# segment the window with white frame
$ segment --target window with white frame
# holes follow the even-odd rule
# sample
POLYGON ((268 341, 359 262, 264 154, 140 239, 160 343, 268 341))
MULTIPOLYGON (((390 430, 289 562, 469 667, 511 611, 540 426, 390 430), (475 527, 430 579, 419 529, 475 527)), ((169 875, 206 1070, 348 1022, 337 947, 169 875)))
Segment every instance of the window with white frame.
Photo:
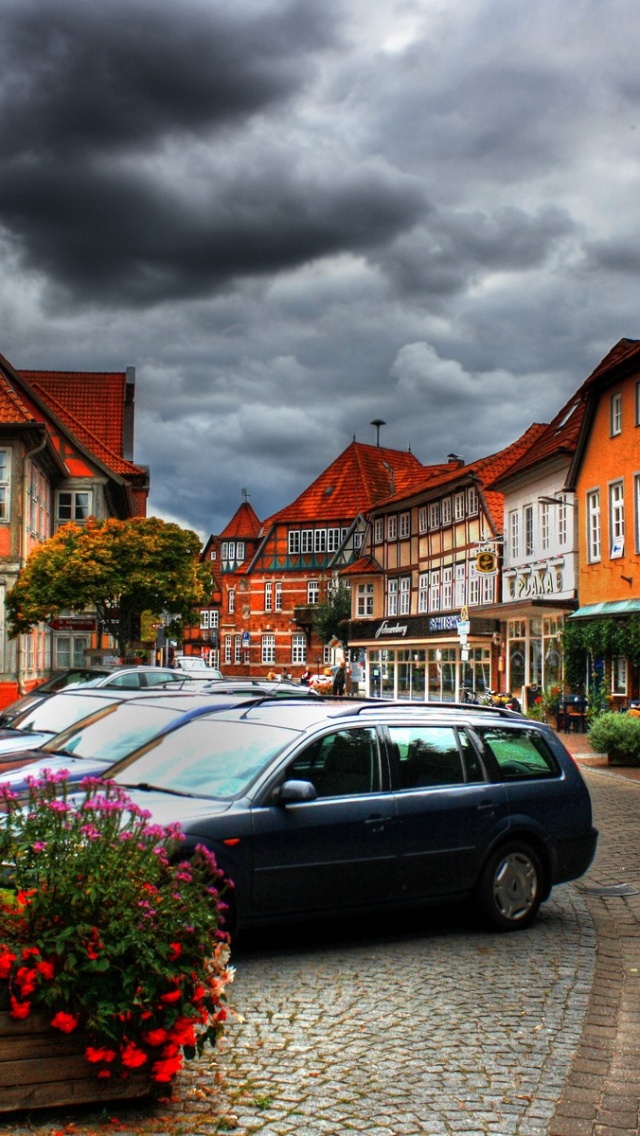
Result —
POLYGON ((390 541, 397 539, 397 515, 393 514, 387 518, 387 539, 390 541))
POLYGON ((403 576, 399 582, 399 615, 406 615, 410 614, 411 596, 411 576, 403 576))
POLYGON ((509 512, 508 524, 509 538, 509 555, 512 562, 518 560, 520 553, 519 516, 518 510, 513 510, 509 512))
POLYGON ((477 490, 473 485, 467 491, 467 510, 469 515, 472 516, 478 514, 479 502, 477 490))
POLYGON ((622 557, 624 553, 625 521, 624 512, 624 486, 622 481, 618 481, 609 486, 610 512, 610 555, 612 559, 622 557))
POLYGON ((201 629, 217 629, 219 624, 219 609, 203 609, 200 613, 200 625, 201 629))
POLYGON ((428 529, 428 511, 426 506, 421 506, 418 511, 418 525, 419 533, 425 533, 428 529))
POLYGON ((273 597, 273 586, 272 582, 265 582, 264 597, 264 610, 268 612, 272 611, 273 597))
MULTIPOLYGON (((51 490, 48 480, 36 465, 32 463, 28 491, 29 501, 30 532, 38 539, 43 541, 51 535, 51 490)), ((0 520, 7 519, 8 497, 4 490, 8 489, 8 483, 0 462, 0 520)))
POLYGON ((495 591, 496 576, 487 574, 483 574, 480 578, 480 603, 485 604, 489 604, 494 601, 495 591))
POLYGON ((532 556, 534 553, 534 515, 533 504, 525 505, 523 510, 524 528, 524 542, 525 546, 524 551, 525 556, 532 556))
POLYGON ((389 578, 387 585, 387 616, 396 616, 398 613, 398 578, 389 578))
POLYGON ((464 606, 466 599, 466 567, 464 562, 455 564, 455 579, 454 606, 457 608, 464 606))
POLYGON ((353 533, 353 546, 354 550, 358 550, 362 547, 364 535, 363 531, 360 530, 353 533))
POLYGON ((479 586, 479 576, 477 572, 476 564, 473 559, 469 564, 468 593, 468 602, 470 606, 477 606, 479 602, 480 591, 479 586))
POLYGON ((329 528, 327 531, 327 552, 332 553, 338 551, 340 544, 340 528, 329 528))
POLYGON ((87 661, 86 653, 90 646, 90 640, 88 636, 68 635, 55 635, 53 640, 54 644, 54 669, 63 670, 68 668, 85 666, 87 661))
POLYGON ((296 555, 300 553, 300 530, 291 530, 288 534, 288 551, 290 555, 296 555))
POLYGON ((242 636, 237 634, 234 638, 234 662, 236 665, 242 663, 242 636))
POLYGON ((540 536, 541 550, 548 551, 550 547, 550 506, 548 502, 540 502, 540 536))
POLYGON ((301 531, 301 550, 302 554, 311 554, 313 551, 313 541, 314 535, 313 530, 307 529, 301 531))
POLYGON ((228 541, 228 550, 226 559, 230 561, 235 561, 236 555, 236 546, 235 541, 228 541))
POLYGON ((600 491, 597 489, 590 491, 587 495, 587 540, 588 558, 589 562, 595 562, 601 560, 601 524, 600 491))
POLYGON ((245 542, 238 541, 236 545, 236 558, 238 562, 242 562, 245 558, 245 542))
POLYGON ((635 515, 635 527, 636 553, 640 552, 640 474, 636 474, 634 480, 635 515))
POLYGON ((454 518, 457 522, 463 520, 465 515, 465 496, 464 492, 457 492, 454 497, 454 518))
POLYGON ((232 660, 232 651, 233 637, 230 633, 224 636, 224 660, 225 664, 231 664, 232 660))
POLYGON ((215 561, 217 558, 217 551, 215 547, 210 548, 209 556, 210 560, 215 561))
POLYGON ((361 583, 357 585, 356 599, 357 607, 357 615, 360 617, 372 616, 374 609, 374 588, 373 583, 361 583))
POLYGON ((429 526, 430 530, 434 530, 440 527, 440 511, 438 502, 432 502, 429 506, 429 526))
POLYGON ((610 430, 611 436, 615 436, 621 434, 622 430, 622 393, 619 391, 611 395, 610 408, 610 430))
POLYGON ((0 521, 5 521, 9 520, 10 493, 10 451, 6 449, 0 449, 0 521))
POLYGON ((451 610, 452 606, 453 592, 453 570, 451 566, 443 567, 442 574, 442 608, 444 611, 451 610))
POLYGON ((557 523, 557 537, 559 546, 565 546, 568 541, 568 506, 563 499, 557 507, 556 513, 557 523))
POLYGON ((400 539, 405 539, 410 537, 411 531, 411 523, 410 512, 406 512, 399 515, 399 533, 400 539))
POLYGON ((452 514, 452 506, 451 497, 444 497, 441 502, 441 522, 443 526, 451 524, 452 514))
POLYGON ((626 695, 628 688, 628 676, 627 659, 623 656, 613 656, 611 662, 611 688, 612 694, 626 695))
POLYGON ((229 557, 228 555, 229 549, 229 543, 225 540, 221 545, 221 556, 223 561, 227 561, 229 557))
POLYGON ((304 633, 293 633, 291 643, 291 661, 293 665, 300 665, 306 663, 306 639, 304 633))
POLYGON ((263 664, 275 664, 275 635, 270 633, 271 634, 263 634, 261 641, 261 660, 263 664))
POLYGON ((430 574, 429 597, 429 609, 433 612, 440 610, 440 570, 432 570, 430 574))
POLYGON ((92 500, 92 492, 87 490, 61 490, 57 492, 56 513, 56 521, 60 524, 71 522, 78 524, 84 523, 91 514, 92 500))
POLYGON ((235 588, 230 588, 228 592, 228 612, 231 614, 235 613, 235 588))
POLYGON ((312 605, 317 604, 319 600, 319 580, 309 580, 307 583, 307 604, 312 605))
POLYGON ((383 543, 384 539, 384 522, 383 518, 376 518, 374 521, 374 543, 377 544, 383 543))
POLYGON ((281 611, 283 606, 283 581, 275 581, 275 611, 281 611))
POLYGON ((418 613, 426 613, 428 610, 429 588, 429 574, 426 572, 420 574, 418 580, 418 613))
POLYGON ((314 550, 316 554, 321 554, 326 552, 326 529, 316 529, 314 535, 314 550))
POLYGON ((637 381, 635 385, 635 425, 638 426, 640 425, 640 381, 637 381))

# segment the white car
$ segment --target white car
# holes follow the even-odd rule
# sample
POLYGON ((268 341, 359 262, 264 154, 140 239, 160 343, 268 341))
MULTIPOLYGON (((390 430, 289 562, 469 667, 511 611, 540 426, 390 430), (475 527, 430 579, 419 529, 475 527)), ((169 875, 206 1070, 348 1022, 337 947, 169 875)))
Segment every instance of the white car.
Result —
POLYGON ((217 669, 209 666, 203 658, 199 656, 177 655, 174 660, 174 665, 176 669, 185 671, 197 677, 203 677, 211 679, 220 679, 223 677, 221 672, 217 669))

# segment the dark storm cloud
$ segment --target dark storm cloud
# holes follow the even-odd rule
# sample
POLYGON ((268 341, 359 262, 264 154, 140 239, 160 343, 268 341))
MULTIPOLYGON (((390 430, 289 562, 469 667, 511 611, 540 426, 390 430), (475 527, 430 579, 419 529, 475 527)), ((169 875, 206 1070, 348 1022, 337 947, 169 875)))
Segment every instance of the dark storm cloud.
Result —
POLYGON ((22 156, 37 160, 42 153, 67 161, 90 152, 108 152, 134 145, 146 151, 175 133, 209 131, 246 117, 287 96, 304 83, 311 63, 308 56, 334 39, 328 3, 308 4, 292 0, 254 11, 240 0, 231 4, 211 2, 159 3, 154 0, 82 0, 5 0, 0 7, 2 18, 0 99, 0 145, 5 160, 22 156))

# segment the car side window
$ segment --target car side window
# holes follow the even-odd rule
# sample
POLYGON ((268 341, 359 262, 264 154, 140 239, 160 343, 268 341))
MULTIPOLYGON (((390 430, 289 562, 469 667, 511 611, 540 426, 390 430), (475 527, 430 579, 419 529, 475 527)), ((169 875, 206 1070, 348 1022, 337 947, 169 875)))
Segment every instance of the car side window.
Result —
POLYGON ((523 730, 494 728, 478 730, 487 747, 493 755, 498 765, 503 779, 512 781, 554 777, 560 776, 560 771, 557 763, 542 734, 532 730, 523 730))
POLYGON ((319 798, 374 793, 380 791, 380 765, 375 728, 342 729, 324 736, 305 748, 287 768, 285 779, 297 779, 308 780, 314 783, 319 798))
MULTIPOLYGON (((416 725, 412 726, 389 726, 389 735, 398 755, 399 781, 401 789, 410 789, 433 786, 462 784, 466 781, 461 752, 457 743, 455 729, 447 726, 416 725)), ((466 745, 473 751, 469 741, 465 734, 466 745)), ((479 776, 472 779, 483 779, 479 776)))
POLYGON ((119 676, 115 676, 108 684, 109 687, 124 689, 137 689, 141 687, 140 676, 138 673, 132 672, 131 673, 123 674, 119 676))
POLYGON ((173 682, 180 681, 180 677, 170 672, 159 670, 155 671, 142 672, 141 676, 146 686, 153 686, 164 685, 168 682, 173 682))

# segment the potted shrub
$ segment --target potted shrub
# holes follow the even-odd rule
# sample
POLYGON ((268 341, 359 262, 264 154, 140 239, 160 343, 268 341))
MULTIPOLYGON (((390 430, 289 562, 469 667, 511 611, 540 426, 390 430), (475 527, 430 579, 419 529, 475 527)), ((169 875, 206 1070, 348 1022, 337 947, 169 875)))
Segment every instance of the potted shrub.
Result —
POLYGON ((640 764, 640 719, 618 712, 607 712, 601 714, 592 721, 589 730, 589 740, 594 750, 599 753, 607 754, 610 764, 634 766, 640 764))
POLYGON ((187 1059, 216 1041, 226 1015, 225 988, 230 979, 228 935, 219 928, 223 881, 210 852, 201 846, 188 861, 180 860, 180 828, 156 826, 115 784, 88 777, 72 796, 64 778, 50 774, 30 784, 28 802, 20 801, 6 786, 0 787, 0 863, 10 867, 0 901, 0 1110, 139 1095, 170 1082, 187 1059), (38 1042, 16 1050, 16 1037, 37 1034, 38 1042), (11 1068, 11 1055, 19 1051, 29 1068, 11 1068), (42 1052, 42 1069, 35 1069, 34 1052, 42 1052), (59 1062, 53 1077, 52 1054, 59 1062))

